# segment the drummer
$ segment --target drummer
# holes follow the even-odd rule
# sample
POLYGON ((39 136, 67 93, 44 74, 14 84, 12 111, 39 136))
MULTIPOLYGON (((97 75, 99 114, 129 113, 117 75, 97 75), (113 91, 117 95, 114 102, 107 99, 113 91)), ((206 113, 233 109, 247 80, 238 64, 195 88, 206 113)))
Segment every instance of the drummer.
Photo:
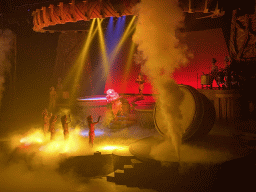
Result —
POLYGON ((218 66, 216 64, 217 60, 214 58, 212 58, 212 62, 211 75, 211 89, 212 87, 213 80, 215 80, 219 88, 220 86, 218 83, 218 66))
POLYGON ((225 66, 224 67, 225 81, 225 86, 226 88, 230 88, 231 77, 230 66, 231 60, 229 56, 226 56, 224 59, 225 66))

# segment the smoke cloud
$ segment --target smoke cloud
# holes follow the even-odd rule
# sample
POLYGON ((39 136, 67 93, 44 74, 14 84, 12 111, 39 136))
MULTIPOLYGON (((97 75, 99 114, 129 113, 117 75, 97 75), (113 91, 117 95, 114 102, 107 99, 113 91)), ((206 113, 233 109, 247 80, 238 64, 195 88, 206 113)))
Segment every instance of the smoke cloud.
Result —
MULTIPOLYGON (((15 37, 12 31, 7 29, 8 30, 0 30, 0 101, 2 100, 4 88, 5 78, 5 74, 9 72, 11 67, 11 64, 7 56, 13 46, 13 41, 15 37)), ((1 101, 0 103, 0 108, 1 106, 1 101)))
POLYGON ((90 149, 88 142, 88 135, 81 136, 81 132, 87 130, 78 127, 70 130, 70 138, 68 141, 64 141, 63 132, 60 123, 57 123, 55 128, 60 129, 56 134, 56 141, 50 141, 50 132, 45 138, 41 127, 32 128, 25 134, 12 134, 11 138, 5 138, 6 142, 0 141, 0 192, 11 191, 40 191, 44 192, 49 191, 130 191, 136 191, 137 188, 131 189, 124 186, 119 186, 114 183, 107 182, 105 177, 86 178, 78 176, 75 172, 71 171, 66 173, 59 173, 58 169, 62 156, 59 154, 67 154, 67 156, 80 156, 93 155, 94 151, 99 151, 103 154, 111 154, 115 148, 112 147, 126 147, 137 140, 147 136, 154 135, 157 130, 142 130, 135 126, 115 131, 108 131, 98 123, 94 132, 101 131, 105 133, 95 137, 94 149, 90 149), (4 148, 5 143, 7 146, 5 151, 4 148))
POLYGON ((162 0, 158 1, 150 0, 142 0, 140 4, 137 6, 138 18, 136 31, 133 37, 134 42, 138 44, 138 51, 143 53, 143 58, 146 62, 142 66, 143 71, 150 79, 154 89, 158 94, 158 107, 160 107, 164 117, 162 120, 168 128, 167 140, 171 141, 175 148, 178 158, 179 156, 179 148, 181 144, 183 129, 180 123, 182 119, 182 115, 179 107, 182 102, 184 95, 172 77, 172 73, 181 66, 186 65, 190 56, 186 45, 182 44, 178 37, 180 34, 179 29, 183 27, 184 16, 182 11, 179 7, 177 0, 162 0))

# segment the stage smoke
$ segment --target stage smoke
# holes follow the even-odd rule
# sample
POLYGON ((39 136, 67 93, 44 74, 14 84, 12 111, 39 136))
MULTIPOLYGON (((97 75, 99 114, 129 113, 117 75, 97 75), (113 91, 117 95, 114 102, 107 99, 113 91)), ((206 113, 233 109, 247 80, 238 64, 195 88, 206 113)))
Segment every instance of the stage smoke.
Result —
POLYGON ((142 58, 137 60, 144 61, 142 67, 143 72, 148 76, 153 86, 154 90, 158 95, 157 99, 159 107, 164 115, 163 122, 166 122, 166 127, 168 127, 167 140, 172 142, 172 143, 179 158, 179 148, 181 144, 182 136, 184 129, 181 125, 182 115, 179 107, 183 99, 183 93, 179 88, 175 81, 172 78, 172 73, 181 66, 186 64, 190 55, 188 53, 187 46, 181 43, 177 36, 181 36, 180 28, 183 27, 184 16, 182 10, 179 8, 177 0, 163 0, 159 1, 149 0, 143 0, 138 5, 135 12, 138 11, 138 16, 137 27, 133 38, 134 42, 138 44, 138 53, 142 52, 142 58))
POLYGON ((12 31, 8 30, 0 30, 0 108, 1 106, 1 102, 3 94, 4 88, 5 78, 6 72, 7 74, 10 70, 11 66, 10 62, 7 57, 13 45, 13 41, 15 37, 12 31))
MULTIPOLYGON (((114 183, 108 183, 104 177, 102 179, 79 177, 73 169, 69 170, 66 172, 59 170, 61 161, 70 156, 70 158, 77 156, 89 156, 94 154, 94 152, 99 151, 103 154, 112 154, 113 150, 125 149, 132 143, 146 136, 150 136, 156 133, 156 129, 146 130, 142 130, 135 126, 118 130, 107 132, 105 127, 95 126, 95 130, 96 136, 94 146, 92 149, 88 143, 88 133, 86 136, 82 136, 80 130, 72 129, 70 131, 70 139, 65 142, 62 129, 56 132, 56 137, 54 141, 50 141, 50 132, 45 138, 41 127, 31 129, 25 134, 12 134, 12 138, 7 138, 5 143, 0 141, 0 177, 2 178, 0 181, 0 192, 15 191, 32 191, 39 191, 43 192, 52 191, 56 192, 61 191, 124 191, 114 183), (101 135, 96 135, 100 130, 105 133, 101 135), (6 150, 3 150, 5 145, 7 145, 6 150)), ((136 192, 137 189, 131 190, 136 192)), ((91 174, 85 172, 83 174, 91 174)))

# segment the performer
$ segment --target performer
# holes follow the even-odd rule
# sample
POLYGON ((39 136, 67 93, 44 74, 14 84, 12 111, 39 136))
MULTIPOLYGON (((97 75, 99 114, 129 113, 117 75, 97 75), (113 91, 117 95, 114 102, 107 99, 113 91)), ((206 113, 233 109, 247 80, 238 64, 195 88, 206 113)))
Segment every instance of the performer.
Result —
POLYGON ((49 110, 52 111, 55 109, 57 96, 57 92, 56 92, 54 87, 51 87, 50 90, 50 95, 49 106, 49 110))
POLYGON ((121 100, 120 102, 120 98, 119 94, 112 89, 108 89, 107 92, 107 96, 106 96, 108 104, 111 105, 112 112, 114 117, 113 119, 116 120, 118 114, 123 115, 122 104, 121 100))
POLYGON ((55 124, 58 118, 59 117, 55 115, 51 115, 53 116, 50 118, 50 128, 51 136, 51 140, 54 140, 55 138, 55 124))
POLYGON ((230 66, 231 60, 227 55, 224 59, 225 65, 224 70, 225 78, 224 76, 225 82, 225 88, 230 89, 231 85, 231 75, 230 66))
POLYGON ((58 78, 58 82, 56 88, 57 98, 59 103, 63 98, 63 90, 62 79, 60 78, 58 78))
POLYGON ((136 81, 139 85, 139 93, 141 97, 143 97, 143 93, 145 80, 144 79, 142 74, 140 73, 137 79, 136 80, 136 81))
POLYGON ((89 130, 89 144, 92 148, 93 147, 93 143, 95 135, 94 130, 94 128, 95 130, 94 125, 98 123, 101 117, 101 116, 98 117, 98 121, 97 122, 93 122, 93 119, 91 115, 90 114, 87 118, 89 130))
POLYGON ((218 66, 216 65, 216 61, 217 62, 215 58, 212 58, 212 62, 211 75, 211 89, 212 87, 213 80, 215 80, 218 86, 220 87, 218 83, 218 66))
POLYGON ((69 137, 69 132, 68 125, 71 121, 70 114, 69 117, 70 121, 68 123, 67 120, 67 115, 65 115, 61 117, 61 119, 63 130, 64 138, 66 141, 69 137))
POLYGON ((42 114, 44 123, 44 127, 43 132, 44 130, 44 134, 46 137, 46 134, 49 130, 49 121, 52 116, 51 112, 50 115, 47 110, 48 109, 45 109, 42 114))

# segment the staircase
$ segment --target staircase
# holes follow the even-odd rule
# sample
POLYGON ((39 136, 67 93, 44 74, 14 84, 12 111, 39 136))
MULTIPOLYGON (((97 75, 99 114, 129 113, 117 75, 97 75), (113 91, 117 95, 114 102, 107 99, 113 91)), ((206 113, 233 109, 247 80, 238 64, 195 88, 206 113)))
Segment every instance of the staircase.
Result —
POLYGON ((159 161, 151 160, 144 161, 140 160, 133 156, 134 157, 124 157, 118 156, 116 159, 114 167, 115 167, 115 171, 111 173, 106 176, 107 181, 112 182, 113 182, 118 185, 125 185, 129 187, 141 187, 139 188, 148 187, 155 184, 155 181, 164 180, 169 180, 174 178, 174 177, 178 172, 178 163, 173 163, 172 166, 164 167, 163 167, 159 161), (125 161, 123 160, 126 159, 125 161))

